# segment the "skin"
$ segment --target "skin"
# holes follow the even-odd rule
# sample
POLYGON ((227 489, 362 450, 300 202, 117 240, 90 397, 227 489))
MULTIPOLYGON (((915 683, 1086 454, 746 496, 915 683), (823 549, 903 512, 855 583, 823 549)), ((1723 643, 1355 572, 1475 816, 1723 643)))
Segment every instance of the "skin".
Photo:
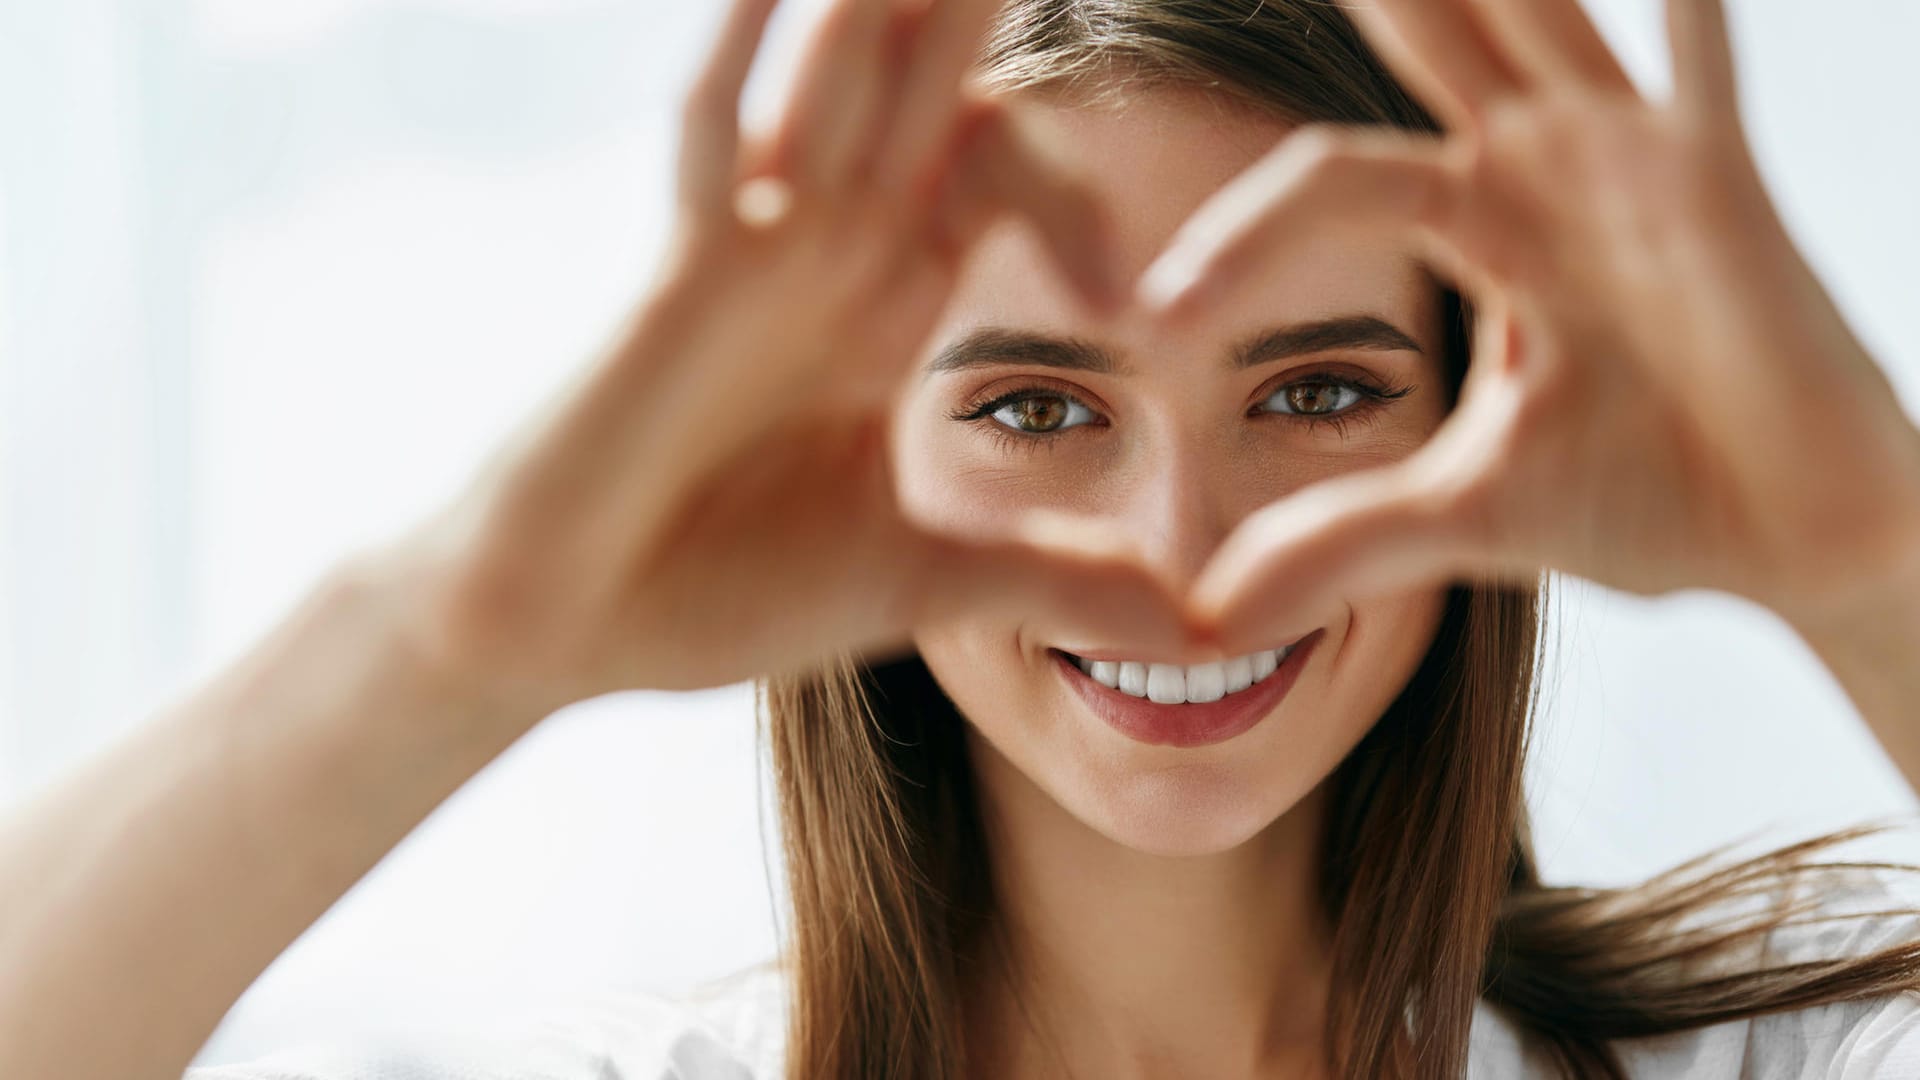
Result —
MULTIPOLYGON (((988 987, 988 1010, 1004 1028, 977 1041, 1002 1042, 992 1075, 1037 1075, 1055 1050, 1083 1076, 1303 1074, 1325 992, 1328 936, 1313 905, 1322 783, 1411 676, 1435 635, 1445 591, 1424 587, 1340 607, 1295 687, 1266 720, 1226 742, 1188 750, 1143 744, 1118 733, 1086 708, 1059 673, 1048 646, 1083 651, 1126 644, 1064 631, 1048 606, 1017 613, 980 612, 915 628, 914 645, 968 721, 985 812, 994 827, 993 859, 1022 952, 1023 994, 1050 1042, 1017 1021, 1013 1003, 988 987), (1171 1000, 1165 986, 1191 988, 1171 1000)), ((970 532, 1022 506, 1095 517, 1143 541, 1140 554, 1175 577, 1196 577, 1224 538, 1248 513, 1309 483, 1403 458, 1439 427, 1447 408, 1436 284, 1407 251, 1385 243, 1300 242, 1275 255, 1283 270, 1231 312, 1170 335, 1137 318, 1089 319, 1027 228, 1012 221, 987 233, 966 263, 926 361, 982 326, 1101 343, 1128 368, 1123 375, 998 361, 909 379, 896 413, 895 465, 901 498, 936 526, 970 532), (1233 343, 1269 328, 1362 313, 1401 327, 1418 349, 1334 348, 1235 371, 1227 362, 1233 343), (1042 404, 1084 403, 1099 419, 1009 443, 1003 421, 951 418, 1008 391, 1030 388, 1042 404), (1410 394, 1376 404, 1353 393, 1304 403, 1348 418, 1342 429, 1288 414, 1287 386, 1311 387, 1315 372, 1349 372, 1410 394)), ((1122 109, 1094 111, 1072 102, 1036 103, 1022 116, 1060 156, 1084 163, 1114 223, 1117 259, 1130 277, 1142 271, 1194 209, 1288 134, 1291 127, 1196 91, 1161 89, 1134 95, 1122 109)))
MULTIPOLYGON (((987 1001, 982 1045, 1017 1077, 1067 1065, 1231 1075, 1292 1067, 1317 1019, 1310 937, 1290 913, 1169 949, 1150 919, 1231 918, 1254 889, 1299 880, 1316 786, 1423 644, 1417 598, 1465 572, 1525 578, 1549 566, 1635 592, 1720 588, 1768 605, 1814 646, 1917 791, 1920 774, 1920 435, 1784 233, 1745 152, 1718 2, 1672 0, 1676 99, 1641 101, 1572 0, 1370 0, 1354 10, 1394 70, 1449 123, 1447 139, 1295 131, 1173 228, 1185 181, 1144 185, 1168 199, 1112 237, 1095 194, 962 79, 996 5, 992 0, 834 0, 818 28, 784 116, 766 139, 738 131, 739 95, 775 0, 737 0, 686 104, 674 243, 629 324, 444 506, 389 542, 348 554, 279 625, 230 667, 0 823, 0 1075, 176 1078, 247 984, 450 793, 557 707, 616 689, 702 687, 925 642, 975 719, 997 832, 1034 943, 1021 951, 1056 1053, 1045 1058, 987 1001), (1028 224, 1084 309, 1115 324, 1070 323, 1129 353, 1140 374, 1085 386, 1115 421, 1074 479, 1111 495, 1091 516, 1059 473, 1072 451, 951 472, 956 501, 934 500, 912 463, 987 461, 977 443, 948 457, 915 455, 916 424, 895 425, 968 256, 1008 216, 1028 224), (1417 323, 1405 252, 1372 246, 1394 236, 1470 290, 1485 327, 1461 401, 1438 426, 1355 429, 1338 454, 1289 443, 1247 470, 1248 493, 1221 480, 1270 436, 1240 411, 1255 388, 1218 373, 1222 329, 1352 288, 1417 323), (1315 733, 1312 761, 1288 753, 1171 757, 1106 743, 1034 677, 1042 644, 1096 640, 1144 660, 1197 662, 1265 647, 1319 625, 1340 643, 1246 745, 1315 733), (1192 1045, 1176 1042, 1141 1003, 1147 986, 1212 1018, 1192 1045), (1002 709, 965 672, 973 661, 1034 692, 1002 709), (1116 886, 1090 899, 1054 869, 1063 858, 1116 886), (1135 289, 1123 278, 1171 227, 1135 289), (1126 1035, 1121 1062, 1090 1041, 1126 1035)), ((1002 270, 1037 294, 971 298, 1004 318, 1070 320, 1040 289, 1033 255, 1007 240, 1002 270)), ((1224 176, 1235 148, 1222 127, 1217 136, 1196 159, 1224 176)), ((1054 135, 1097 150, 1100 121, 1054 135)))

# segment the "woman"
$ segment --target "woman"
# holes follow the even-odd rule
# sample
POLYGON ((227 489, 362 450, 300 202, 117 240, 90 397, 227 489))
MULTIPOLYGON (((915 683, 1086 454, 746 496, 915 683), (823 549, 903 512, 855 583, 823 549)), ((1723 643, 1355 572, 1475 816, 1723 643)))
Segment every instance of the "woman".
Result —
POLYGON ((1896 913, 1819 927, 1798 916, 1886 906, 1884 880, 1808 861, 1835 836, 1713 873, 1672 874, 1625 893, 1543 887, 1535 873, 1520 788, 1545 569, 1647 594, 1710 586, 1768 604, 1824 657, 1911 782, 1920 767, 1920 435, 1792 247, 1762 192, 1735 118, 1731 62, 1716 0, 1673 0, 1674 100, 1642 101, 1572 0, 1373 0, 1347 16, 1317 0, 836 1, 815 32, 780 125, 743 142, 737 96, 774 0, 737 0, 687 108, 673 251, 620 342, 504 449, 459 500, 388 546, 353 556, 240 664, 15 819, 0 854, 0 1074, 175 1076, 257 972, 445 796, 558 705, 623 687, 694 688, 763 675, 794 909, 787 964, 737 980, 693 1014, 641 1003, 489 1049, 370 1064, 320 1058, 193 1072, 194 1077, 335 1076, 1459 1076, 1909 1076, 1920 1064, 1920 930, 1896 913))

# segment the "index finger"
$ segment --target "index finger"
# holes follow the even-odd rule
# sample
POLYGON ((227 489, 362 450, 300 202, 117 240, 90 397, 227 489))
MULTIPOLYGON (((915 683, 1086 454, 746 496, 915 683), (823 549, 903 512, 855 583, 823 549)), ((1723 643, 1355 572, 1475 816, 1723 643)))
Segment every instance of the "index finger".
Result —
POLYGON ((725 18, 717 41, 684 100, 678 183, 682 205, 698 213, 730 212, 740 140, 739 111, 744 86, 763 39, 772 11, 780 0, 736 0, 725 18))
POLYGON ((921 16, 905 62, 906 81, 892 104, 875 167, 876 182, 884 191, 910 183, 922 184, 934 156, 943 150, 961 103, 964 77, 989 26, 1004 0, 929 0, 927 9, 921 16))

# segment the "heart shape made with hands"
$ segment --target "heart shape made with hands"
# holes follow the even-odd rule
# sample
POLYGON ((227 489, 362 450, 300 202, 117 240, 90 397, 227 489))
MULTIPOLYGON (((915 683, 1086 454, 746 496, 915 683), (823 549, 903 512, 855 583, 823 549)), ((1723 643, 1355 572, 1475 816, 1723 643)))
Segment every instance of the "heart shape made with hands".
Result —
MULTIPOLYGON (((1888 384, 1795 249, 1765 193, 1741 128, 1727 28, 1720 0, 1669 0, 1675 91, 1664 103, 1643 97, 1574 0, 1371 0, 1354 13, 1385 61, 1445 123, 1445 135, 1311 126, 1297 132, 1199 208, 1139 282, 1134 300, 1167 328, 1194 324, 1267 287, 1284 236, 1412 236, 1426 262, 1459 286, 1475 310, 1471 364, 1455 410, 1425 444, 1399 461, 1310 484, 1241 521, 1194 582, 1170 582, 1191 636, 1232 655, 1318 625, 1330 607, 1380 593, 1464 580, 1532 586, 1546 569, 1649 595, 1693 586, 1731 591, 1788 613, 1835 610, 1916 571, 1920 443, 1888 384)), ((1042 519, 1030 531, 1056 547, 1114 552, 1097 522, 1042 519)))
POLYGON ((680 162, 680 226, 660 283, 612 354, 563 395, 420 542, 437 563, 456 563, 430 621, 464 668, 578 696, 628 687, 693 688, 796 667, 830 653, 896 648, 914 625, 984 609, 1057 613, 1061 628, 1167 660, 1255 651, 1321 625, 1337 607, 1374 595, 1465 580, 1531 585, 1549 568, 1645 595, 1694 586, 1735 592, 1794 617, 1843 613, 1895 577, 1920 582, 1920 435, 1791 242, 1765 193, 1738 122, 1732 65, 1720 0, 1669 0, 1676 92, 1658 103, 1636 90, 1574 0, 1364 0, 1350 9, 1383 58, 1443 122, 1444 133, 1306 126, 1204 201, 1132 288, 1112 281, 1098 206, 1080 184, 1027 144, 1003 105, 970 97, 962 75, 1000 0, 834 0, 781 124, 764 144, 742 139, 738 98, 775 0, 735 0, 721 41, 687 101, 680 162), (1472 360, 1451 413, 1425 442, 1396 461, 1315 482, 1244 518, 1190 581, 1148 564, 1112 523, 1046 513, 994 524, 996 535, 955 535, 904 502, 890 471, 887 407, 946 302, 962 250, 1005 212, 1029 219, 1065 278, 1098 312, 1128 304, 1172 331, 1269 291, 1288 236, 1389 237, 1404 243, 1473 304, 1472 360))

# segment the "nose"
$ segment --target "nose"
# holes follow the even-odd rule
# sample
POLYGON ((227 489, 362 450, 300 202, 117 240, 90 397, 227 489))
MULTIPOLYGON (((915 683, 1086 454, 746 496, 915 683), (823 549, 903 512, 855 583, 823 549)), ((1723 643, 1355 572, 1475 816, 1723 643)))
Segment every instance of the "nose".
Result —
POLYGON ((1128 474, 1130 493, 1122 500, 1123 526, 1136 538, 1142 554, 1154 568, 1185 584, 1195 580, 1246 508, 1232 469, 1192 434, 1179 434, 1168 431, 1128 474))

